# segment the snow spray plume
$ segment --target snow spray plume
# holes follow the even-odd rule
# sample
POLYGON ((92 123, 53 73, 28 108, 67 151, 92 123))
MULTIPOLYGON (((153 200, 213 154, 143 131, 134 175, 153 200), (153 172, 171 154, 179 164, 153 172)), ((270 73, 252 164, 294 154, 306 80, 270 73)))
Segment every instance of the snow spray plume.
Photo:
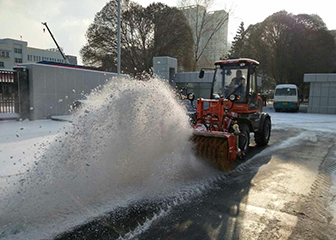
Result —
POLYGON ((196 160, 191 153, 191 144, 188 140, 192 132, 189 126, 185 110, 177 101, 171 88, 165 83, 157 79, 152 79, 148 81, 138 81, 124 78, 120 79, 114 78, 101 90, 94 91, 88 96, 88 100, 74 117, 73 123, 68 129, 57 136, 55 142, 47 149, 35 167, 20 180, 21 186, 16 185, 12 190, 5 195, 0 197, 0 238, 8 236, 8 232, 16 233, 15 238, 43 238, 77 225, 103 214, 129 202, 162 194, 180 183, 184 183, 207 175, 207 168, 196 160), (41 225, 49 225, 46 231, 41 231, 41 225))

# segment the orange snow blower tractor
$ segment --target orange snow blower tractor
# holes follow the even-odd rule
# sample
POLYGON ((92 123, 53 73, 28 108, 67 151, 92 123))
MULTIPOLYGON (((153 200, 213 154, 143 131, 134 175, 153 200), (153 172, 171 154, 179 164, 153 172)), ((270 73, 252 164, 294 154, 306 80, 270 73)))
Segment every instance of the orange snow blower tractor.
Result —
POLYGON ((230 170, 233 166, 235 159, 243 159, 249 149, 250 139, 250 133, 253 132, 256 144, 260 146, 264 146, 268 144, 271 133, 271 118, 268 114, 263 112, 263 102, 257 90, 257 68, 260 63, 252 59, 243 58, 239 59, 216 61, 214 69, 201 69, 199 78, 203 78, 206 71, 214 71, 210 96, 210 99, 197 98, 197 120, 194 126, 194 133, 192 139, 195 144, 196 155, 205 160, 214 167, 224 171, 230 170))

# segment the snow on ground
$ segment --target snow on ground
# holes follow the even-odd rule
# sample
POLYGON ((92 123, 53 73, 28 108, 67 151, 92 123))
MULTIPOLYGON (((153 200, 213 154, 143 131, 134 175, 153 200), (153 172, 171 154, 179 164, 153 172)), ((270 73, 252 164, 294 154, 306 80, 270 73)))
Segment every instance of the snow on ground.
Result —
POLYGON ((315 131, 335 133, 336 131, 336 115, 330 114, 320 114, 298 113, 278 112, 274 112, 274 110, 268 107, 264 110, 271 115, 272 121, 272 129, 291 129, 298 128, 302 129, 315 131))
POLYGON ((0 121, 0 180, 10 176, 18 175, 28 170, 32 164, 35 164, 36 159, 43 151, 40 147, 47 146, 50 141, 51 142, 53 138, 57 133, 65 128, 70 123, 49 120, 27 121, 29 120, 21 121, 16 121, 0 121))

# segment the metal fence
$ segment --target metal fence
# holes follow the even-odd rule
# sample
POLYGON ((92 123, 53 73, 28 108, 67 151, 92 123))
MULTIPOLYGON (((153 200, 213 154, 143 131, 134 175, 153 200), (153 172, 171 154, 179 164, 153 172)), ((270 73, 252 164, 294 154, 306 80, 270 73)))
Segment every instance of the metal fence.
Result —
POLYGON ((0 71, 0 113, 15 113, 15 98, 17 94, 17 85, 15 84, 13 71, 1 70, 0 71))

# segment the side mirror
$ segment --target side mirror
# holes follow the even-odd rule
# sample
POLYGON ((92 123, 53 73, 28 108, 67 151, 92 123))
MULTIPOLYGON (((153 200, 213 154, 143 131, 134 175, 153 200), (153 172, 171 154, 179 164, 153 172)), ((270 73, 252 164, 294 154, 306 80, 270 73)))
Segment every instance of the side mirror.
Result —
POLYGON ((201 80, 204 76, 204 70, 202 69, 199 74, 199 78, 201 78, 201 80))

